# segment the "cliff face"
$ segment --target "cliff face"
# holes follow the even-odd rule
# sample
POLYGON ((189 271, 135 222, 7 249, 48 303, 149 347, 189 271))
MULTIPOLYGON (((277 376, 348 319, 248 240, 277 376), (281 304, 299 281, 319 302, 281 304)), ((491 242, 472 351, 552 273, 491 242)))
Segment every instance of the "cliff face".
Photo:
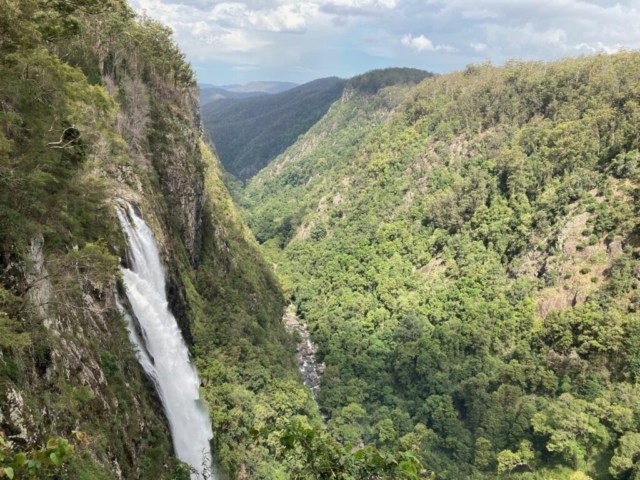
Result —
POLYGON ((144 54, 154 42, 171 42, 168 32, 152 22, 133 20, 128 10, 116 8, 104 16, 74 16, 86 34, 81 37, 72 35, 45 51, 34 40, 40 28, 37 5, 24 1, 10 5, 26 35, 22 40, 17 30, 2 55, 2 95, 15 100, 2 106, 4 117, 16 116, 14 123, 2 121, 0 132, 2 180, 0 206, 0 281, 0 430, 13 448, 26 451, 50 437, 66 437, 74 430, 83 430, 89 437, 84 452, 60 473, 71 478, 174 478, 181 469, 174 458, 169 431, 153 386, 140 369, 115 300, 118 287, 118 257, 124 257, 126 244, 114 215, 114 198, 133 201, 153 222, 163 246, 171 304, 188 340, 192 340, 187 296, 181 270, 182 264, 197 265, 202 240, 203 174, 200 164, 199 130, 193 115, 190 77, 176 82, 169 71, 158 71, 144 54), (119 27, 135 38, 137 46, 124 53, 121 44, 99 51, 110 34, 102 22, 119 18, 125 22, 119 27), (166 144, 153 144, 153 131, 164 114, 166 144))
POLYGON ((196 100, 192 91, 188 89, 176 105, 158 105, 151 114, 150 128, 152 133, 150 137, 150 147, 153 158, 153 162, 161 182, 163 195, 166 200, 173 228, 179 233, 191 266, 195 268, 198 264, 202 243, 202 215, 204 204, 204 178, 199 141, 202 134, 196 100))
POLYGON ((118 268, 119 261, 126 262, 127 247, 113 207, 122 199, 135 206, 156 234, 165 268, 168 301, 196 361, 214 427, 214 454, 222 470, 232 475, 251 475, 259 468, 268 479, 280 468, 267 449, 247 432, 295 414, 315 422, 319 418, 309 391, 300 382, 294 359, 295 346, 280 323, 283 301, 280 288, 247 228, 243 225, 223 184, 219 162, 203 139, 193 73, 171 38, 171 30, 147 18, 137 16, 119 3, 87 2, 82 11, 47 11, 36 0, 0 1, 8 35, 0 44, 0 96, 7 99, 0 112, 0 430, 13 452, 39 447, 50 437, 72 438, 71 431, 86 432, 86 445, 78 441, 73 463, 50 467, 65 478, 105 479, 110 478, 143 479, 188 478, 174 457, 169 430, 153 386, 139 367, 115 298, 127 303, 118 268), (283 395, 297 399, 286 406, 279 404, 283 395), (56 31, 52 41, 42 33, 56 31))

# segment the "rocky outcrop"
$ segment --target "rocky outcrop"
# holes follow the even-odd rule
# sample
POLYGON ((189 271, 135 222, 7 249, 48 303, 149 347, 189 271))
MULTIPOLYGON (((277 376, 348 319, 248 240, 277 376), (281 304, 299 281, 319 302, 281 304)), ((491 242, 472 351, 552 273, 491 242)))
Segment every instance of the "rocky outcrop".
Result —
POLYGON ((36 439, 34 421, 29 411, 19 390, 12 386, 8 386, 2 393, 2 402, 0 402, 0 427, 8 434, 7 439, 10 443, 22 447, 33 444, 36 439))
POLYGON ((26 298, 30 305, 35 311, 36 315, 41 319, 47 328, 51 327, 52 323, 47 314, 47 308, 51 300, 52 289, 51 284, 47 270, 44 264, 44 239, 42 235, 37 235, 31 239, 31 243, 27 255, 27 267, 24 275, 26 282, 26 298))
POLYGON ((320 387, 322 373, 324 372, 325 367, 324 363, 318 363, 315 358, 318 348, 311 340, 307 325, 300 322, 295 312, 295 307, 291 304, 285 311, 283 318, 285 329, 288 333, 293 334, 297 333, 301 340, 297 343, 296 356, 301 374, 305 383, 311 390, 316 398, 320 387))

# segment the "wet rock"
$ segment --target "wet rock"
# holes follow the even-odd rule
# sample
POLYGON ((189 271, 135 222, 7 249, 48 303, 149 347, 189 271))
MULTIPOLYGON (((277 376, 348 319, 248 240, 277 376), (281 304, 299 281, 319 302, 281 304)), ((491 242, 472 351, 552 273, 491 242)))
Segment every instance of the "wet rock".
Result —
POLYGON ((176 319, 187 345, 193 345, 193 339, 192 326, 189 311, 189 307, 185 285, 178 268, 175 262, 170 262, 168 266, 166 281, 166 293, 169 304, 169 308, 176 319))
POLYGON ((324 363, 318 363, 315 358, 318 348, 311 340, 307 325, 300 322, 295 312, 295 307, 291 304, 285 311, 283 321, 286 331, 291 334, 297 331, 300 336, 301 340, 297 345, 296 357, 304 382, 312 391, 315 398, 320 388, 321 377, 325 367, 324 363))

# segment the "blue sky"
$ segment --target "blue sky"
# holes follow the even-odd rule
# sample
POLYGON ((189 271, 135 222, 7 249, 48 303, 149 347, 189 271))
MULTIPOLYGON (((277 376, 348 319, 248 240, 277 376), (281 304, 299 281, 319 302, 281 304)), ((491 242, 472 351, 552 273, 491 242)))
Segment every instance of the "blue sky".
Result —
POLYGON ((208 0, 131 0, 133 7, 172 27, 176 40, 196 70, 200 82, 217 84, 244 83, 255 80, 277 80, 301 83, 326 76, 349 77, 372 69, 393 66, 409 66, 442 73, 489 60, 498 65, 512 58, 546 60, 567 56, 640 48, 640 1, 530 0, 253 0, 228 1, 208 0))

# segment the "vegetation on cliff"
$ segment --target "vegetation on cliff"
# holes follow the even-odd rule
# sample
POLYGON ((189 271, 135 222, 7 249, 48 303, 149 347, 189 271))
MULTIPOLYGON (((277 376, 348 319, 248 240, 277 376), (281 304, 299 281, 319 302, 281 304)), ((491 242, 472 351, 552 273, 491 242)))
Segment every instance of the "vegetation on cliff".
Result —
MULTIPOLYGON (((180 467, 172 455, 171 440, 157 400, 139 368, 123 322, 113 303, 118 262, 115 249, 125 246, 109 204, 110 184, 104 172, 129 155, 129 148, 117 130, 118 104, 103 87, 89 42, 80 51, 74 47, 88 22, 117 22, 145 47, 159 27, 151 22, 136 22, 132 13, 116 2, 45 2, 22 0, 2 2, 0 61, 0 275, 0 426, 12 448, 30 450, 49 437, 65 437, 79 426, 88 433, 88 448, 64 471, 73 478, 113 478, 115 470, 128 477, 161 478, 176 475, 180 467), (78 68, 93 65, 94 71, 78 68)), ((173 49, 157 62, 173 59, 176 66, 184 64, 173 49)), ((13 465, 15 475, 23 475, 20 469, 13 465)))
POLYGON ((170 435, 151 383, 143 377, 116 303, 118 257, 127 248, 114 214, 113 197, 122 197, 139 205, 156 231, 167 267, 170 303, 197 358, 216 433, 216 454, 222 468, 232 473, 241 469, 250 472, 264 461, 265 455, 251 453, 249 430, 256 421, 255 404, 267 409, 260 421, 294 412, 318 418, 305 387, 299 382, 289 340, 280 324, 282 298, 278 285, 234 211, 218 175, 217 161, 200 138, 194 76, 164 25, 136 15, 121 2, 41 2, 37 0, 2 1, 0 52, 0 248, 1 257, 0 324, 0 427, 12 449, 31 449, 50 436, 66 436, 80 425, 89 442, 64 471, 72 478, 178 478, 186 472, 173 456, 170 435), (278 395, 300 399, 295 405, 284 407, 278 395))
MULTIPOLYGON (((202 137, 193 73, 165 26, 132 12, 124 3, 93 0, 53 2, 34 0, 2 0, 0 26, 0 475, 18 478, 54 477, 88 479, 189 479, 189 470, 174 457, 169 431, 153 386, 139 366, 115 297, 127 307, 124 286, 118 278, 118 258, 126 256, 126 245, 115 215, 114 203, 122 199, 135 205, 155 231, 166 268, 169 304, 193 353, 203 383, 201 392, 208 404, 214 430, 213 453, 222 474, 240 478, 283 479, 310 468, 304 448, 289 449, 287 439, 293 423, 305 432, 322 432, 322 422, 309 390, 301 383, 294 359, 294 345, 281 323, 284 300, 270 265, 265 262, 249 230, 244 226, 221 179, 221 167, 202 137), (74 453, 67 439, 81 427, 83 443, 74 453), (268 426, 267 436, 254 435, 268 426)), ((372 448, 365 457, 323 440, 323 465, 349 458, 349 463, 335 467, 346 474, 380 460, 372 448)), ((401 467, 395 459, 385 459, 387 472, 401 467)), ((408 457, 401 468, 417 471, 417 463, 408 457)))
POLYGON ((235 195, 263 251, 275 265, 282 284, 319 346, 318 357, 327 364, 318 399, 331 433, 342 442, 369 442, 412 451, 441 478, 634 479, 640 470, 638 442, 640 415, 639 222, 638 93, 640 89, 640 53, 625 52, 542 63, 513 61, 499 68, 486 64, 425 80, 403 100, 400 87, 387 87, 373 94, 347 88, 342 102, 335 103, 324 118, 235 195))

